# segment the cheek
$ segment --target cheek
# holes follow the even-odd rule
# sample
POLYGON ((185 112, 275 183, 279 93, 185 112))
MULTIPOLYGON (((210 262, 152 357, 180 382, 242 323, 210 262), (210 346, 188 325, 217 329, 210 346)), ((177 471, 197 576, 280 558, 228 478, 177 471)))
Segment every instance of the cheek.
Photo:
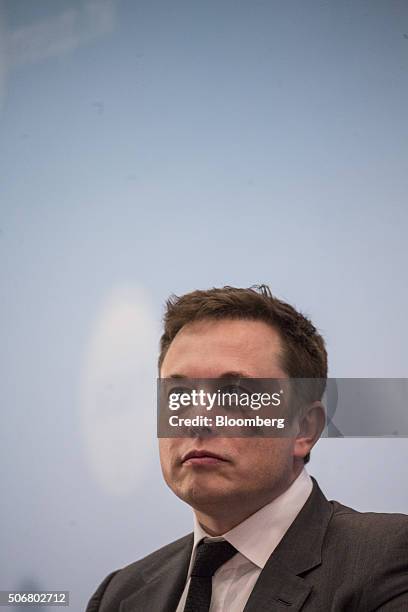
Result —
POLYGON ((160 438, 159 441, 159 453, 161 466, 163 475, 169 477, 175 473, 177 463, 177 459, 180 455, 180 451, 179 444, 177 444, 177 439, 169 438, 160 438))
POLYGON ((291 462, 293 445, 293 441, 288 438, 261 438, 251 438, 247 439, 241 439, 235 450, 240 466, 246 471, 252 472, 254 476, 264 474, 269 474, 272 478, 288 468, 291 462))
POLYGON ((163 473, 167 473, 169 469, 170 465, 170 459, 171 455, 170 444, 171 440, 162 438, 159 441, 159 451, 160 461, 163 473))

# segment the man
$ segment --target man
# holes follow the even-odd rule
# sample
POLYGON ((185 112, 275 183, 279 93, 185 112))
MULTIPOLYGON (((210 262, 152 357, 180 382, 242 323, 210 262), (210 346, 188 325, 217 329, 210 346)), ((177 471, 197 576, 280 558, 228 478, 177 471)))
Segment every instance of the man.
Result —
MULTIPOLYGON (((160 438, 160 460, 165 481, 177 496, 191 506, 194 512, 194 532, 164 547, 145 558, 111 574, 104 580, 88 604, 87 612, 253 612, 293 610, 305 612, 408 611, 408 516, 400 514, 360 513, 335 501, 328 501, 304 467, 324 427, 324 411, 320 402, 323 390, 320 385, 297 416, 296 435, 277 437, 224 437, 207 435, 205 428, 192 430, 190 437, 160 438)), ((168 300, 159 360, 160 378, 165 379, 221 379, 228 377, 263 379, 327 379, 327 355, 323 339, 309 320, 289 305, 275 298, 267 286, 246 289, 229 287, 194 292, 168 300)))

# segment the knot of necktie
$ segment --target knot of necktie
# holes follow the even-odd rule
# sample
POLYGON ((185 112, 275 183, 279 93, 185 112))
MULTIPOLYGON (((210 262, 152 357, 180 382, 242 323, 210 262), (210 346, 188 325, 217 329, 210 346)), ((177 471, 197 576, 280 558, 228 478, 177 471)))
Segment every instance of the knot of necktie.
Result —
POLYGON ((196 550, 196 555, 194 565, 191 573, 190 584, 184 608, 184 612, 207 612, 209 611, 212 594, 212 576, 220 567, 235 555, 237 551, 231 544, 224 540, 220 541, 200 542, 196 550))
POLYGON ((196 550, 196 556, 195 561, 191 575, 193 577, 212 577, 215 572, 225 563, 235 555, 237 551, 229 542, 222 540, 223 541, 209 542, 201 541, 196 550))

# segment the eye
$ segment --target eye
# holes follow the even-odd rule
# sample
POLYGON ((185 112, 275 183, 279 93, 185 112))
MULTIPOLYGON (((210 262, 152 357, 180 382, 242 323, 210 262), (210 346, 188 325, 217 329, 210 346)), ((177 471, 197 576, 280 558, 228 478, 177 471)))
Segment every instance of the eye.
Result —
POLYGON ((228 411, 229 409, 238 410, 244 413, 248 410, 247 402, 245 400, 250 394, 246 388, 241 385, 237 383, 232 383, 224 386, 220 388, 221 395, 224 395, 221 405, 224 410, 228 411))
POLYGON ((239 396, 242 394, 248 394, 248 390, 246 389, 242 386, 238 384, 230 384, 220 388, 221 393, 228 393, 232 394, 233 393, 238 395, 239 396))
POLYGON ((173 410, 177 409, 179 414, 185 413, 191 410, 191 406, 192 404, 191 399, 192 389, 186 386, 182 386, 174 386, 167 391, 167 406, 165 407, 166 411, 169 408, 173 410))
POLYGON ((169 399, 172 394, 175 394, 180 395, 184 393, 188 393, 189 394, 191 393, 191 389, 187 387, 177 386, 178 387, 174 387, 169 390, 168 391, 167 398, 169 399))

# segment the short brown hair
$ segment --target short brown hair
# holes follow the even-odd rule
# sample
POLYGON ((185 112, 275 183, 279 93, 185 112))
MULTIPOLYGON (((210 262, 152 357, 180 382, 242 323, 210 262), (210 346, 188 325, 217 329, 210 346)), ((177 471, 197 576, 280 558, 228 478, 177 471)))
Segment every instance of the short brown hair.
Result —
MULTIPOLYGON (((170 344, 182 327, 189 323, 206 319, 242 319, 262 321, 274 327, 280 334, 283 346, 282 367, 291 378, 324 379, 313 388, 313 397, 309 397, 310 401, 322 399, 327 375, 327 354, 324 340, 310 320, 290 305, 273 296, 269 287, 263 284, 245 288, 239 288, 228 286, 206 290, 197 290, 181 296, 172 295, 166 302, 166 311, 164 317, 164 330, 160 342, 160 353, 158 363, 160 369, 170 344)), ((305 464, 309 459, 309 455, 304 458, 305 464)))

